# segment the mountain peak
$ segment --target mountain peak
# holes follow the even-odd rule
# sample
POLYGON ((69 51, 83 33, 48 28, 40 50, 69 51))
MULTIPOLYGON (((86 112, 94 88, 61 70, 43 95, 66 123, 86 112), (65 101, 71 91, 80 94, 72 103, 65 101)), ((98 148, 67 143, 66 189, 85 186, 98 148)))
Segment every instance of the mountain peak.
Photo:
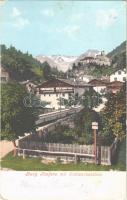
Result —
POLYGON ((59 71, 60 70, 62 71, 65 72, 70 68, 77 58, 76 56, 68 56, 56 55, 46 56, 42 55, 38 55, 37 57, 36 55, 36 59, 40 61, 42 63, 44 63, 46 60, 50 66, 53 67, 57 67, 59 71))

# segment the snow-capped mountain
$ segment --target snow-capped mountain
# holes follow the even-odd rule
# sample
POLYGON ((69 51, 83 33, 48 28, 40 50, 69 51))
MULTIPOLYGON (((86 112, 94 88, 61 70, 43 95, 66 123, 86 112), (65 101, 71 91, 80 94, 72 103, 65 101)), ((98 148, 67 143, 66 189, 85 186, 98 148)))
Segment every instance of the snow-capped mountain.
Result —
POLYGON ((64 72, 66 72, 70 67, 71 69, 71 67, 73 63, 78 58, 75 56, 67 56, 55 55, 49 56, 40 55, 36 56, 36 59, 40 61, 42 63, 44 63, 46 60, 50 66, 53 67, 57 67, 59 71, 60 70, 64 72))
POLYGON ((71 68, 73 63, 76 63, 83 59, 84 57, 88 56, 93 57, 97 57, 95 56, 99 54, 102 52, 97 50, 91 49, 88 50, 84 53, 79 56, 68 56, 54 55, 48 56, 40 55, 36 56, 36 59, 40 61, 41 63, 48 62, 48 64, 52 67, 57 67, 57 69, 62 71, 65 72, 69 69, 71 68))

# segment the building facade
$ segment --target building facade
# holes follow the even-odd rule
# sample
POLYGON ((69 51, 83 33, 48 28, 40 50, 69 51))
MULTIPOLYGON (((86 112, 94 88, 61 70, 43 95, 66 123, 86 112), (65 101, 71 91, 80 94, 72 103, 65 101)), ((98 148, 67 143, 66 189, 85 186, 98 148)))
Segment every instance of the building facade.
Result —
POLYGON ((106 81, 95 79, 92 80, 88 83, 92 85, 94 90, 99 93, 102 94, 100 93, 106 92, 108 83, 106 81))
POLYGON ((119 70, 110 75, 110 82, 118 81, 123 82, 127 81, 126 80, 126 70, 125 69, 123 70, 119 70))
POLYGON ((107 86, 107 91, 115 94, 120 91, 121 87, 123 86, 124 82, 116 81, 112 82, 110 82, 107 86))
POLYGON ((53 109, 57 110, 62 108, 61 104, 60 103, 60 99, 63 98, 67 99, 67 100, 69 99, 69 95, 70 95, 74 93, 74 89, 73 85, 69 84, 58 79, 54 79, 52 80, 46 81, 36 87, 37 89, 37 95, 39 95, 39 96, 41 100, 42 101, 44 101, 50 104, 48 106, 53 109))
POLYGON ((67 100, 69 100, 70 96, 72 96, 76 94, 79 96, 83 95, 85 91, 89 89, 91 86, 89 84, 85 84, 80 82, 73 81, 66 79, 53 79, 44 82, 36 87, 37 95, 40 97, 41 101, 44 101, 50 104, 48 106, 52 109, 57 110, 66 107, 63 105, 61 105, 61 98, 63 98, 67 100))

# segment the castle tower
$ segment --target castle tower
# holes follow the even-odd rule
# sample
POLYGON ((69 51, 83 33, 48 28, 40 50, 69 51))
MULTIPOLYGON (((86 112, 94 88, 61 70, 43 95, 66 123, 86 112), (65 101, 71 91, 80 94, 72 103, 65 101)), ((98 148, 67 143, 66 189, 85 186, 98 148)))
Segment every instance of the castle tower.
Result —
POLYGON ((101 51, 101 56, 105 56, 105 51, 103 51, 105 50, 101 51))

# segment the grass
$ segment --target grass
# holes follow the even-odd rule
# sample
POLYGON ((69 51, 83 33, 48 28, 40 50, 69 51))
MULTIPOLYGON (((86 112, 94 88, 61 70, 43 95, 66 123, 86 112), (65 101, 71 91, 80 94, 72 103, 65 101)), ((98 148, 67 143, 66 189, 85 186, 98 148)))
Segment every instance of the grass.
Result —
POLYGON ((125 170, 123 165, 121 163, 116 165, 111 166, 107 166, 91 164, 80 163, 78 164, 70 163, 72 164, 62 164, 58 163, 54 164, 45 164, 41 163, 41 158, 26 158, 25 160, 21 157, 13 157, 12 153, 10 153, 4 157, 1 162, 1 167, 4 168, 8 168, 19 171, 108 171, 112 169, 113 170, 121 170, 121 171, 125 170))

